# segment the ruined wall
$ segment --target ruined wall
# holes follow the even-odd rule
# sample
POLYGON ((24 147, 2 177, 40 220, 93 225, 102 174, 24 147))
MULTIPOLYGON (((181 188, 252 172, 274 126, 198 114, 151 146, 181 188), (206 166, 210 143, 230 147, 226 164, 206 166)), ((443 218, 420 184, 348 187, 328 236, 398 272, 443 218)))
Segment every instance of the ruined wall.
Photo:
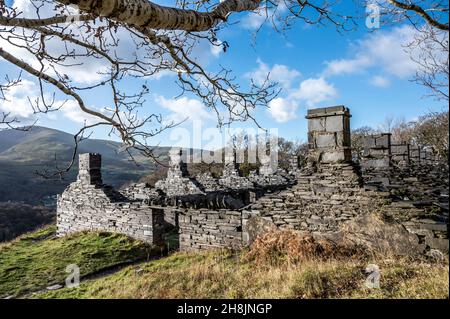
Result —
POLYGON ((434 160, 433 156, 423 148, 403 143, 390 145, 389 134, 367 136, 365 140, 366 144, 365 156, 362 162, 364 168, 363 175, 366 185, 371 185, 381 184, 383 190, 389 193, 390 204, 383 207, 382 212, 391 219, 404 225, 411 233, 416 234, 421 244, 447 252, 449 248, 448 233, 448 166, 440 164, 434 160), (382 136, 387 136, 383 141, 382 136))
POLYGON ((309 157, 307 166, 299 171, 296 176, 296 184, 288 189, 263 196, 244 211, 244 225, 245 239, 251 242, 258 233, 258 228, 263 231, 272 225, 277 228, 294 229, 300 231, 316 233, 335 233, 343 223, 364 214, 374 212, 388 202, 389 193, 380 191, 376 188, 364 187, 360 167, 351 161, 350 138, 349 110, 345 106, 311 110, 307 114, 309 133, 309 157))
POLYGON ((316 171, 310 174, 305 173, 298 176, 298 184, 289 189, 262 197, 246 211, 249 217, 259 216, 267 221, 271 221, 276 227, 309 232, 335 232, 342 223, 363 214, 372 212, 385 203, 387 194, 368 189, 362 188, 360 177, 355 166, 351 163, 332 163, 319 166, 316 171))
POLYGON ((163 180, 159 180, 155 185, 155 188, 160 190, 164 192, 168 196, 186 195, 197 194, 202 194, 203 192, 199 185, 197 184, 195 180, 189 177, 187 169, 187 164, 182 161, 182 150, 178 148, 170 149, 169 155, 170 165, 169 169, 167 173, 167 178, 163 180))
POLYGON ((351 152, 350 123, 350 113, 349 109, 343 106, 329 107, 309 110, 306 117, 308 120, 308 137, 309 153, 314 159, 323 163, 330 163, 344 161, 351 161, 352 157, 351 152))
POLYGON ((138 202, 133 202, 129 201, 120 194, 108 186, 101 184, 101 175, 98 167, 101 162, 101 157, 97 154, 82 154, 80 157, 80 165, 83 169, 81 170, 77 181, 69 185, 65 191, 58 197, 57 204, 57 232, 59 236, 81 231, 92 230, 97 230, 115 232, 121 233, 146 242, 154 244, 161 244, 162 240, 162 231, 164 227, 164 215, 162 211, 152 210, 148 205, 138 202), (97 169, 91 170, 89 167, 91 163, 95 163, 97 169), (95 172, 95 176, 88 176, 93 171, 95 172))
MULTIPOLYGON (((369 135, 364 137, 364 150, 361 161, 362 172, 364 183, 369 184, 383 186, 388 186, 390 183, 390 179, 392 166, 391 155, 391 133, 381 133, 383 134, 369 135)), ((379 188, 385 191, 386 189, 379 188)))
POLYGON ((259 235, 271 229, 292 229, 308 233, 333 235, 346 222, 366 214, 380 212, 402 224, 411 232, 417 235, 421 243, 448 252, 448 166, 437 163, 432 156, 418 147, 401 144, 391 145, 390 134, 382 134, 368 137, 365 142, 365 153, 360 166, 351 160, 350 141, 350 111, 342 106, 307 111, 309 134, 309 153, 307 165, 298 169, 298 159, 292 162, 293 172, 287 174, 272 168, 269 161, 263 162, 262 169, 246 177, 241 176, 237 166, 235 152, 226 156, 223 176, 217 180, 207 173, 197 177, 190 177, 181 158, 181 150, 173 150, 170 154, 170 168, 167 178, 158 182, 154 189, 144 184, 135 184, 119 192, 102 184, 101 173, 101 157, 97 154, 80 154, 80 171, 76 182, 71 184, 58 199, 57 219, 59 235, 85 230, 102 230, 122 233, 150 243, 160 244, 166 231, 179 228, 180 250, 196 250, 223 247, 237 249, 249 244, 259 235))
POLYGON ((410 145, 410 160, 415 164, 419 164, 420 162, 420 150, 421 150, 420 146, 416 145, 410 145))
POLYGON ((410 145, 406 143, 402 143, 400 144, 392 144, 391 146, 392 162, 399 166, 406 166, 410 165, 410 145))
POLYGON ((201 209, 199 210, 186 210, 178 211, 179 230, 180 250, 187 251, 216 248, 225 248, 238 249, 243 247, 242 234, 242 214, 240 211, 228 210, 213 210, 201 209))
POLYGON ((247 178, 242 176, 241 172, 239 170, 239 164, 237 164, 236 157, 237 155, 235 151, 231 151, 226 149, 224 160, 224 168, 223 173, 221 177, 218 182, 221 186, 230 189, 250 189, 254 187, 253 183, 247 178))
POLYGON ((57 207, 57 215, 58 235, 62 236, 71 233, 88 230, 100 230, 120 233, 154 244, 160 244, 164 222, 164 215, 160 212, 154 212, 145 204, 129 202, 114 202, 107 194, 105 189, 100 187, 82 185, 75 183, 70 185, 58 199, 57 207))

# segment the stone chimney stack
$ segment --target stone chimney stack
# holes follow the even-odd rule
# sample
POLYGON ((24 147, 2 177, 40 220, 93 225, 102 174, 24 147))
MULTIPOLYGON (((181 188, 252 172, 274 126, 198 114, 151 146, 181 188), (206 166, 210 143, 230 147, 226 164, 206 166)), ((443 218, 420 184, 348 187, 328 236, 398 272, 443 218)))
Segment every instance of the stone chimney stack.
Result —
POLYGON ((401 166, 408 166, 410 163, 410 144, 406 143, 401 143, 403 144, 392 144, 391 146, 392 160, 396 163, 401 166))
POLYGON ((179 177, 187 177, 189 174, 187 169, 187 165, 184 161, 183 163, 182 154, 182 149, 180 148, 172 148, 169 152, 169 165, 168 178, 179 177))
POLYGON ((369 135, 364 137, 364 141, 363 166, 369 167, 380 168, 391 167, 391 133, 380 133, 382 134, 369 135))
POLYGON ((239 166, 240 166, 237 162, 237 154, 235 149, 227 147, 225 150, 224 159, 224 164, 223 175, 226 176, 240 176, 239 170, 239 166))
POLYGON ((297 155, 291 155, 289 159, 289 165, 291 170, 298 170, 299 168, 299 156, 297 155))
POLYGON ((77 179, 80 183, 91 185, 103 185, 102 179, 101 172, 101 155, 94 153, 79 154, 79 171, 77 179))
POLYGON ((261 166, 260 166, 259 170, 259 174, 263 176, 269 176, 275 174, 277 171, 277 166, 272 158, 272 156, 262 156, 260 159, 261 166))
POLYGON ((324 163, 347 162, 352 161, 350 131, 350 113, 349 109, 343 106, 330 107, 308 110, 307 118, 308 120, 308 139, 310 160, 318 161, 324 163))
POLYGON ((416 163, 416 164, 420 163, 420 157, 421 147, 417 145, 410 145, 410 158, 411 162, 416 163))

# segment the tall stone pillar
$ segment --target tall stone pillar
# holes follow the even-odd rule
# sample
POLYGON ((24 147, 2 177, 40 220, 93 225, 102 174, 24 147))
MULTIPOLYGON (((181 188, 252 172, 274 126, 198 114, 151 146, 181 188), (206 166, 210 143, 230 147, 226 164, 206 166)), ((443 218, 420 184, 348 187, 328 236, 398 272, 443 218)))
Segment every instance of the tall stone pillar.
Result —
POLYGON ((298 172, 299 170, 299 156, 297 155, 292 155, 289 159, 289 165, 291 172, 298 172))
POLYGON ((370 135, 364 137, 364 149, 362 165, 365 167, 380 168, 386 168, 391 166, 391 133, 380 133, 382 134, 370 135))
POLYGON ((101 172, 101 154, 92 153, 79 154, 79 170, 77 180, 83 184, 94 185, 103 185, 102 179, 101 172))
POLYGON ((188 175, 187 164, 183 162, 182 157, 182 149, 180 148, 172 148, 169 152, 169 162, 168 179, 170 179, 178 177, 187 177, 188 175))
POLYGON ((237 158, 236 149, 226 148, 224 158, 224 165, 223 176, 240 176, 239 171, 239 165, 237 162, 237 158))
POLYGON ((259 169, 259 174, 262 176, 267 176, 272 175, 276 173, 278 168, 277 167, 277 163, 274 163, 274 161, 272 158, 272 156, 264 156, 260 158, 260 161, 261 165, 259 169))
POLYGON ((392 144, 391 147, 392 161, 397 164, 401 166, 408 166, 410 163, 410 145, 407 143, 404 143, 400 144, 392 144))
POLYGON ((308 139, 310 160, 326 163, 347 162, 352 161, 350 131, 350 113, 349 109, 343 106, 330 107, 308 110, 307 118, 308 120, 308 139))
POLYGON ((391 156, 391 133, 382 133, 380 134, 364 136, 364 150, 361 163, 363 179, 367 183, 373 183, 386 186, 391 184, 391 171, 392 167, 391 156))
POLYGON ((420 146, 416 145, 411 145, 410 148, 410 158, 411 162, 418 164, 420 163, 420 154, 421 150, 420 146))

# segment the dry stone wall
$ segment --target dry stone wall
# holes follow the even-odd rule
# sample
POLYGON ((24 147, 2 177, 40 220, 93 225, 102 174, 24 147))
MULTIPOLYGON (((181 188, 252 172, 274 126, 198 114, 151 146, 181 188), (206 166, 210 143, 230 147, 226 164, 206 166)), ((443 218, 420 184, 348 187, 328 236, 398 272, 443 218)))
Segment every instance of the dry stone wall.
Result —
POLYGON ((164 227, 164 214, 159 211, 154 211, 147 205, 137 202, 117 201, 108 194, 109 188, 96 185, 89 185, 79 182, 75 182, 70 185, 58 199, 57 206, 57 217, 58 235, 62 236, 68 234, 81 231, 94 230, 107 231, 121 233, 140 240, 153 244, 158 245, 162 243, 162 231, 164 227))
POLYGON ((372 212, 385 203, 387 194, 362 187, 360 177, 357 172, 357 167, 351 163, 331 163, 320 165, 313 173, 307 172, 301 173, 298 177, 298 183, 291 188, 262 197, 246 211, 247 219, 259 217, 265 223, 269 221, 278 228, 293 229, 306 232, 334 233, 342 223, 363 214, 372 212))
POLYGON ((410 161, 410 145, 406 143, 402 143, 400 144, 392 144, 391 147, 392 160, 396 165, 401 166, 409 166, 411 162, 410 161))
POLYGON ((162 230, 164 226, 164 215, 159 211, 154 211, 144 204, 131 201, 121 193, 117 192, 111 187, 103 185, 101 175, 101 154, 81 154, 79 158, 79 172, 77 181, 69 185, 65 191, 59 196, 57 202, 57 221, 58 235, 62 236, 71 233, 89 230, 98 230, 122 233, 147 242, 158 245, 162 243, 162 230))
POLYGON ((224 248, 239 249, 243 247, 242 234, 242 212, 234 210, 211 210, 201 209, 199 210, 186 210, 178 212, 180 249, 186 251, 216 248, 224 248))
POLYGON ((427 149, 409 145, 405 143, 390 145, 390 134, 369 135, 365 139, 366 148, 362 163, 364 168, 363 175, 366 185, 376 185, 389 193, 390 204, 383 208, 384 214, 402 224, 412 233, 418 235, 419 243, 448 253, 448 166, 439 164, 427 149))
POLYGON ((306 166, 298 169, 298 159, 292 159, 292 171, 287 173, 273 167, 269 161, 262 161, 261 171, 251 173, 249 177, 242 176, 236 163, 236 153, 226 155, 223 176, 218 179, 209 174, 190 177, 180 149, 170 151, 170 166, 167 178, 160 181, 152 188, 145 184, 134 184, 118 192, 102 183, 101 172, 101 156, 97 154, 80 154, 80 171, 76 182, 71 184, 58 199, 57 219, 59 235, 86 230, 102 230, 122 233, 155 244, 161 244, 165 233, 174 228, 179 230, 180 250, 195 250, 222 247, 237 249, 249 244, 259 235, 272 229, 294 229, 301 232, 332 236, 346 223, 365 215, 378 212, 402 224, 419 239, 421 245, 448 251, 448 165, 439 164, 425 148, 403 144, 391 144, 390 133, 366 137, 364 155, 360 166, 351 160, 349 110, 342 106, 307 111, 309 134, 309 154, 306 166))
POLYGON ((350 124, 350 113, 349 109, 343 106, 337 106, 324 108, 308 110, 307 118, 308 120, 308 137, 309 153, 313 158, 314 161, 324 163, 330 163, 342 161, 351 161, 352 156, 351 151, 350 124))

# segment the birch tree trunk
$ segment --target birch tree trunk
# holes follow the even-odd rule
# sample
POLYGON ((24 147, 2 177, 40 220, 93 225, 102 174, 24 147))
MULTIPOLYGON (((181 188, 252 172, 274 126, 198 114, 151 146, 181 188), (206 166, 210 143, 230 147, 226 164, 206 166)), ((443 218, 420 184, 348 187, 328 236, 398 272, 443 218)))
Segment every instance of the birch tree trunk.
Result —
POLYGON ((146 0, 113 0, 105 1, 83 0, 58 0, 57 2, 67 5, 75 5, 84 12, 104 17, 136 27, 140 29, 147 28, 162 30, 204 31, 213 27, 218 23, 227 19, 228 15, 234 12, 238 12, 249 11, 257 9, 262 0, 226 0, 217 5, 211 12, 201 12, 167 7, 158 5, 146 0))

